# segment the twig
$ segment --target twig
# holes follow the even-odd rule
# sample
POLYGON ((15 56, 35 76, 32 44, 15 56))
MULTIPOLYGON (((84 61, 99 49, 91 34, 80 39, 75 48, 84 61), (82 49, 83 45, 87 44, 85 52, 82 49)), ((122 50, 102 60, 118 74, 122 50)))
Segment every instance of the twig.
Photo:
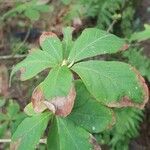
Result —
POLYGON ((0 56, 0 60, 11 59, 19 59, 23 58, 27 56, 26 54, 22 55, 10 55, 0 56))
MULTIPOLYGON (((11 143, 11 139, 0 139, 0 143, 11 143)), ((46 144, 47 140, 45 139, 40 139, 39 143, 40 142, 42 144, 46 144)))
POLYGON ((108 33, 112 30, 114 25, 116 24, 117 20, 116 18, 114 21, 113 19, 113 21, 107 30, 108 33))

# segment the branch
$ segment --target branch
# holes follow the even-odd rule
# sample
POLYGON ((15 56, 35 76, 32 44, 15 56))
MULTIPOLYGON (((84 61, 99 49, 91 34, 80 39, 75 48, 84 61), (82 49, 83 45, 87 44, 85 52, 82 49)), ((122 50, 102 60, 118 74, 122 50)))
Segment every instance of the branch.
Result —
POLYGON ((0 56, 0 60, 11 59, 19 59, 23 58, 27 56, 26 54, 22 55, 13 55, 15 56, 12 55, 0 56))
MULTIPOLYGON (((0 143, 11 143, 12 140, 10 139, 0 139, 0 143)), ((46 144, 47 140, 45 139, 40 139, 39 143, 40 142, 42 144, 46 144)))
POLYGON ((113 20, 113 21, 107 30, 108 33, 112 30, 117 21, 117 19, 113 20))

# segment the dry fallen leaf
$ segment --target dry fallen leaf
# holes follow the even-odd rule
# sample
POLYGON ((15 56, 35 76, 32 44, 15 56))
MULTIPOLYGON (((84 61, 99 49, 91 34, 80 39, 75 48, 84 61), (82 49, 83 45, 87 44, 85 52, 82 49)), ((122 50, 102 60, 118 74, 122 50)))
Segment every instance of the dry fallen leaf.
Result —
POLYGON ((5 97, 9 96, 8 95, 9 82, 8 81, 8 70, 6 66, 1 64, 0 67, 0 95, 4 96, 5 97))

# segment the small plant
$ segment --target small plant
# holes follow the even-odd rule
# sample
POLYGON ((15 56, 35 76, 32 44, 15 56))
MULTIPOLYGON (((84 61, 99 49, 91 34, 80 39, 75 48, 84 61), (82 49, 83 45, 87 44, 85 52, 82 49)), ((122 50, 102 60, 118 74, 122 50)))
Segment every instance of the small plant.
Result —
POLYGON ((2 21, 3 21, 9 17, 10 17, 14 16, 18 14, 22 14, 30 19, 30 20, 35 21, 39 19, 40 15, 40 13, 41 13, 45 12, 44 13, 49 11, 53 8, 45 4, 40 3, 36 0, 32 0, 29 2, 21 3, 17 4, 19 3, 16 3, 16 7, 13 8, 4 14, 0 19, 2 21))
POLYGON ((31 50, 29 56, 14 67, 11 74, 11 78, 17 71, 21 70, 21 80, 24 81, 30 79, 47 68, 51 68, 49 73, 43 82, 38 85, 33 92, 31 100, 33 101, 25 107, 25 111, 29 116, 19 125, 12 137, 11 149, 15 148, 19 150, 34 150, 50 121, 50 127, 47 140, 47 148, 50 150, 79 150, 79 149, 83 150, 94 149, 95 145, 95 140, 92 134, 98 133, 110 129, 116 122, 117 113, 114 108, 120 109, 124 107, 131 107, 143 109, 148 99, 148 89, 143 78, 135 68, 125 63, 117 61, 88 60, 88 58, 100 55, 116 53, 119 51, 123 51, 128 48, 128 46, 123 39, 104 31, 94 28, 85 29, 75 42, 72 39, 72 28, 68 27, 63 30, 64 36, 62 41, 53 33, 43 33, 40 38, 40 43, 41 49, 35 49, 31 50))
MULTIPOLYGON (((7 103, 5 99, 0 98, 0 138, 2 138, 9 139, 11 134, 13 134, 17 127, 27 116, 26 114, 20 111, 20 107, 17 102, 13 101, 14 100, 9 99, 7 103)), ((2 148, 3 149, 4 149, 9 146, 7 144, 0 147, 2 148)))

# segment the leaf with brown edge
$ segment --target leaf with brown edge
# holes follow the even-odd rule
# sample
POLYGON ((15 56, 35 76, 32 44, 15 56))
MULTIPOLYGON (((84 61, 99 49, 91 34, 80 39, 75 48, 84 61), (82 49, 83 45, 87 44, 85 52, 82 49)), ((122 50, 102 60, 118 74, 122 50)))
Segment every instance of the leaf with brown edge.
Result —
POLYGON ((123 107, 135 107, 141 109, 143 109, 148 101, 149 99, 149 90, 146 84, 144 79, 136 69, 132 67, 133 72, 135 73, 139 82, 139 83, 143 89, 144 97, 143 95, 144 99, 143 102, 139 104, 133 102, 133 100, 132 102, 128 96, 124 96, 119 102, 115 102, 107 104, 108 107, 122 108, 123 107))
POLYGON ((101 147, 100 146, 93 135, 91 135, 90 138, 90 142, 93 146, 93 150, 101 150, 101 147))
POLYGON ((1 64, 0 67, 0 95, 4 96, 5 97, 9 96, 8 95, 8 90, 9 86, 8 79, 8 70, 6 66, 1 64))
POLYGON ((101 102, 106 105, 115 107, 116 106, 120 107, 122 106, 120 105, 118 106, 122 101, 124 98, 123 102, 126 100, 126 103, 122 105, 132 106, 134 104, 138 104, 133 106, 142 107, 143 107, 148 100, 148 90, 147 85, 146 85, 144 80, 139 73, 128 64, 122 62, 112 61, 85 61, 87 62, 82 62, 75 64, 72 68, 80 77, 86 86, 89 92, 95 97, 97 101, 101 102), (133 103, 129 103, 126 99, 133 101, 131 102, 133 103))
POLYGON ((39 87, 35 88, 35 89, 32 94, 32 98, 31 99, 34 111, 38 113, 42 112, 47 108, 45 104, 43 103, 45 99, 45 98, 42 91, 40 87, 39 87))
POLYGON ((46 32, 42 34, 40 38, 40 45, 43 51, 47 52, 49 56, 53 58, 57 64, 61 64, 63 59, 63 49, 61 40, 56 36, 57 35, 51 32, 46 32))
POLYGON ((35 150, 37 145, 38 143, 39 145, 40 138, 43 136, 44 132, 46 129, 50 119, 51 119, 52 116, 51 113, 47 112, 43 112, 43 113, 38 114, 31 117, 26 117, 19 125, 15 131, 12 136, 11 147, 15 149, 11 149, 13 150, 35 150))
POLYGON ((14 67, 13 67, 10 77, 10 81, 12 77, 16 72, 21 71, 21 75, 20 76, 21 80, 23 80, 24 81, 29 79, 35 76, 42 71, 48 68, 50 68, 56 65, 57 63, 55 59, 56 58, 50 57, 48 53, 42 50, 38 49, 33 49, 35 50, 32 50, 24 60, 19 63, 14 67))
POLYGON ((74 105, 74 103, 76 96, 76 92, 74 86, 72 86, 69 92, 68 96, 62 97, 56 97, 49 101, 44 101, 44 103, 50 111, 51 111, 56 114, 56 115, 65 117, 69 115, 71 112, 74 105), (55 108, 55 112, 54 110, 53 108, 55 108))
POLYGON ((55 33, 51 32, 43 32, 41 36, 40 37, 40 41, 39 39, 40 45, 44 42, 42 41, 45 41, 46 38, 51 37, 57 37, 57 35, 55 33))

